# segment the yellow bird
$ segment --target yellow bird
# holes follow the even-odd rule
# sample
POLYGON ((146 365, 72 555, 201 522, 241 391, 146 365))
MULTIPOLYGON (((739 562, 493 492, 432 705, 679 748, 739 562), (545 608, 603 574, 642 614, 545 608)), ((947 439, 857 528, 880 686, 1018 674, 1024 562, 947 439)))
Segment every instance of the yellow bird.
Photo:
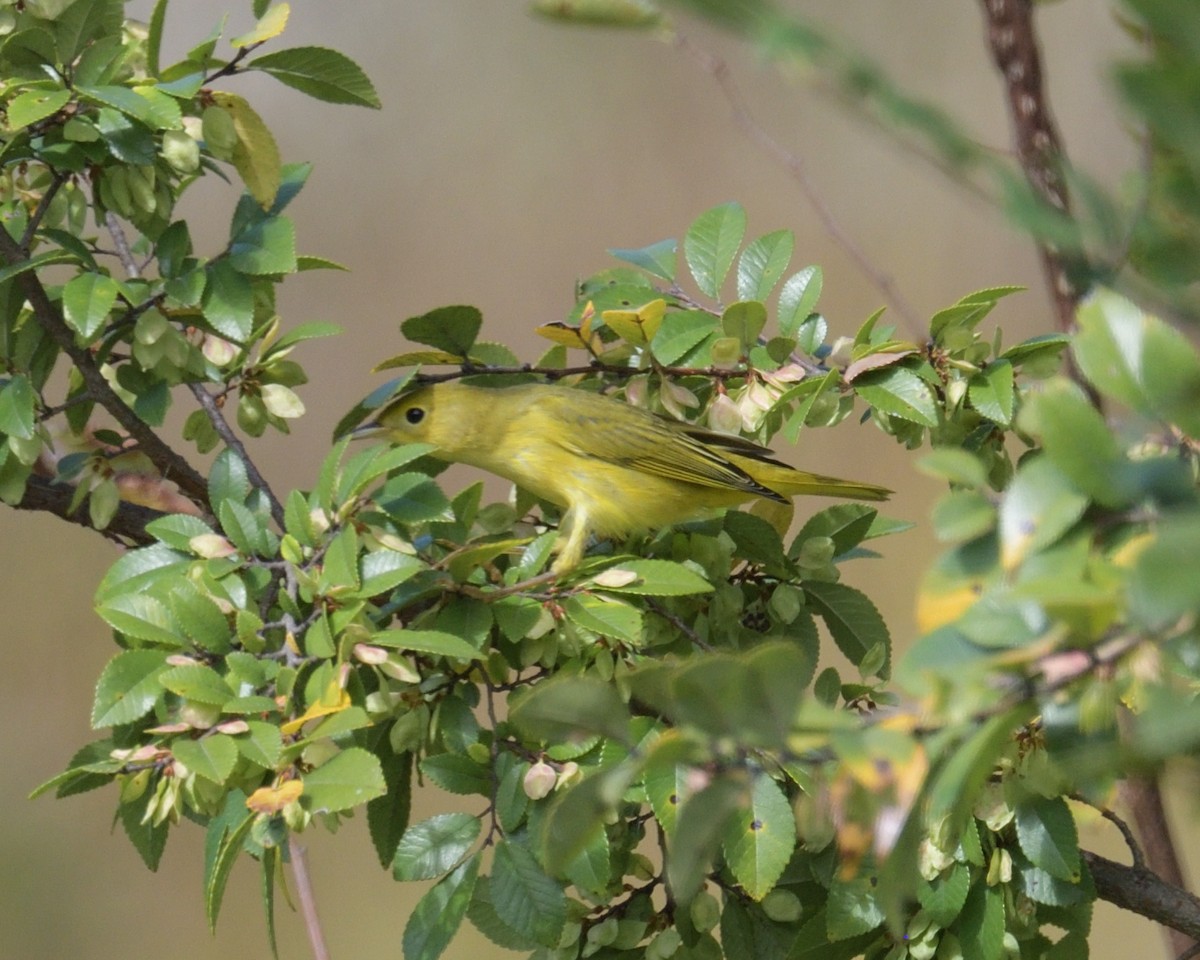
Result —
POLYGON ((768 449, 742 438, 713 432, 586 391, 547 384, 525 384, 499 388, 478 387, 452 381, 417 388, 400 396, 383 410, 366 435, 381 435, 396 443, 421 442, 436 446, 431 455, 446 461, 469 464, 508 479, 537 496, 564 508, 558 554, 551 571, 559 575, 580 563, 590 535, 608 538, 666 526, 758 497, 785 503, 797 493, 883 501, 892 492, 882 487, 800 471, 772 458, 768 449))

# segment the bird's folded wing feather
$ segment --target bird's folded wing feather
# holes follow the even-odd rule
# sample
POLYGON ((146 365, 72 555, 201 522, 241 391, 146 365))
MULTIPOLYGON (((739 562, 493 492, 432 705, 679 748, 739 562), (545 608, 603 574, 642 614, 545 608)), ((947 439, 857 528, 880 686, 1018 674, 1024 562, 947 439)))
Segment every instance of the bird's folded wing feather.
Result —
MULTIPOLYGON (((591 418, 584 415, 578 429, 560 439, 563 446, 578 455, 608 462, 673 480, 717 488, 739 490, 779 500, 779 494, 764 486, 714 448, 698 439, 687 426, 654 416, 612 419, 591 418)), ((745 456, 763 455, 765 449, 748 441, 698 430, 699 435, 718 439, 745 456)))

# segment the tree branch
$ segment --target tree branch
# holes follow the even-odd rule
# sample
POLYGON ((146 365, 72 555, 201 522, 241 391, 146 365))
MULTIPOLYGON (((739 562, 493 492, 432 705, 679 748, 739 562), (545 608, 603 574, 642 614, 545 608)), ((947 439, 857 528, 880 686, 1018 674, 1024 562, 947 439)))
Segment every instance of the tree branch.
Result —
POLYGON ((294 834, 289 833, 288 842, 288 853, 301 911, 315 960, 329 960, 330 956, 316 908, 316 901, 307 862, 306 850, 298 841, 294 834))
MULTIPOLYGON (((48 512, 69 522, 94 530, 86 510, 81 507, 71 512, 71 502, 76 489, 68 484, 57 483, 35 474, 28 478, 24 495, 20 501, 13 505, 16 509, 48 512)), ((122 544, 146 545, 155 542, 155 538, 146 533, 145 527, 150 522, 165 515, 159 511, 122 500, 108 526, 99 533, 122 544)))
MULTIPOLYGON (((1046 203, 1065 214, 1070 214, 1070 198, 1062 173, 1064 152, 1056 126, 1052 118, 1044 87, 1040 53, 1034 25, 1032 0, 981 0, 987 26, 987 36, 992 56, 1006 86, 1018 159, 1027 181, 1046 203)), ((1056 312, 1059 330, 1071 329, 1080 293, 1068 273, 1065 261, 1054 247, 1043 241, 1037 244, 1048 289, 1056 312)))
POLYGON ((1166 882, 1151 871, 1121 864, 1084 849, 1081 854, 1094 880, 1098 896, 1106 901, 1159 923, 1180 935, 1181 946, 1175 953, 1181 953, 1190 948, 1191 941, 1200 939, 1200 899, 1180 888, 1166 882))
POLYGON ((189 388, 205 412, 216 431, 229 448, 233 450, 245 465, 251 483, 267 497, 272 516, 278 526, 283 529, 285 524, 283 507, 265 479, 254 464, 240 439, 224 418, 214 398, 201 383, 188 383, 189 388))
MULTIPOLYGON (((90 351, 76 343, 74 334, 50 300, 42 283, 34 271, 26 270, 16 278, 39 324, 76 366, 91 397, 114 417, 165 478, 173 480, 187 497, 207 512, 207 486, 203 477, 182 457, 167 445, 116 393, 105 378, 90 351)), ((11 267, 28 260, 28 254, 6 230, 0 228, 0 260, 11 267)))

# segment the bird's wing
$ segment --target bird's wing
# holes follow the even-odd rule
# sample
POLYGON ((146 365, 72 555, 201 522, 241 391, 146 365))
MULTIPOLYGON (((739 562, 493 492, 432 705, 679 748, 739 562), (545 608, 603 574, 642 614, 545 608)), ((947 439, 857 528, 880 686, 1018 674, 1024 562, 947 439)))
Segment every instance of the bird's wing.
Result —
POLYGON ((563 404, 559 414, 575 421, 577 428, 561 438, 561 443, 577 455, 601 460, 656 476, 720 489, 737 490, 777 500, 784 500, 777 492, 761 484, 724 455, 717 443, 744 456, 761 458, 769 451, 749 441, 697 429, 630 406, 614 417, 610 400, 605 400, 601 406, 557 396, 552 401, 563 404))

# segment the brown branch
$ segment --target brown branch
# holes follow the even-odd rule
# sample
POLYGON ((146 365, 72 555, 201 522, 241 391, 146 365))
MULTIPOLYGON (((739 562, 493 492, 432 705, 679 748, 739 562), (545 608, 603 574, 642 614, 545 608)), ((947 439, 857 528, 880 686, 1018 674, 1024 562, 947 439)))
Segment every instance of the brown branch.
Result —
MULTIPOLYGON (((1053 120, 1044 88, 1040 53, 1033 18, 1033 0, 980 0, 986 21, 988 42, 994 61, 1005 83, 1013 125, 1017 157, 1028 183, 1046 203, 1064 214, 1070 214, 1070 198, 1062 172, 1065 156, 1058 130, 1053 120)), ((1038 251, 1060 330, 1070 331, 1081 292, 1074 285, 1061 254, 1048 243, 1038 242, 1038 251)))
POLYGON ((1168 883, 1151 871, 1121 864, 1084 849, 1081 854, 1092 876, 1099 898, 1159 923, 1177 933, 1182 944, 1174 953, 1179 954, 1190 948, 1193 940, 1200 940, 1200 899, 1177 886, 1168 883))
POLYGON ((226 444, 242 460, 251 483, 267 497, 273 519, 282 530, 285 525, 283 507, 265 479, 250 458, 243 443, 224 418, 215 399, 202 384, 189 382, 188 386, 204 411, 218 434, 226 444))
MULTIPOLYGON (((34 270, 26 270, 16 278, 40 325, 70 359, 78 370, 91 397, 114 417, 165 478, 173 480, 187 497, 207 512, 207 486, 203 477, 181 456, 170 447, 127 405, 106 380, 90 351, 76 343, 75 336, 49 298, 43 285, 34 270)), ((28 260, 28 254, 6 230, 0 228, 0 260, 11 267, 28 260)))
MULTIPOLYGON (((28 478, 25 491, 21 500, 13 505, 16 509, 47 512, 88 529, 94 529, 87 512, 82 506, 72 512, 71 503, 76 489, 69 484, 57 483, 35 474, 28 478)), ((164 514, 156 510, 122 500, 108 526, 99 533, 124 545, 145 545, 155 542, 155 538, 145 532, 146 525, 164 514)))
POLYGON ((313 952, 314 960, 329 960, 330 956, 316 908, 316 901, 307 862, 306 850, 298 841, 294 834, 289 834, 288 841, 289 858, 307 934, 313 952))
POLYGON ((912 333, 919 337, 924 336, 924 325, 915 311, 900 292, 893 278, 875 264, 861 247, 842 226, 810 178, 803 158, 785 147, 761 126, 754 118, 731 75, 726 61, 714 54, 695 45, 683 34, 677 31, 674 38, 676 46, 687 54, 715 80, 731 109, 735 121, 747 136, 771 154, 785 166, 830 238, 837 244, 890 303, 912 333))

